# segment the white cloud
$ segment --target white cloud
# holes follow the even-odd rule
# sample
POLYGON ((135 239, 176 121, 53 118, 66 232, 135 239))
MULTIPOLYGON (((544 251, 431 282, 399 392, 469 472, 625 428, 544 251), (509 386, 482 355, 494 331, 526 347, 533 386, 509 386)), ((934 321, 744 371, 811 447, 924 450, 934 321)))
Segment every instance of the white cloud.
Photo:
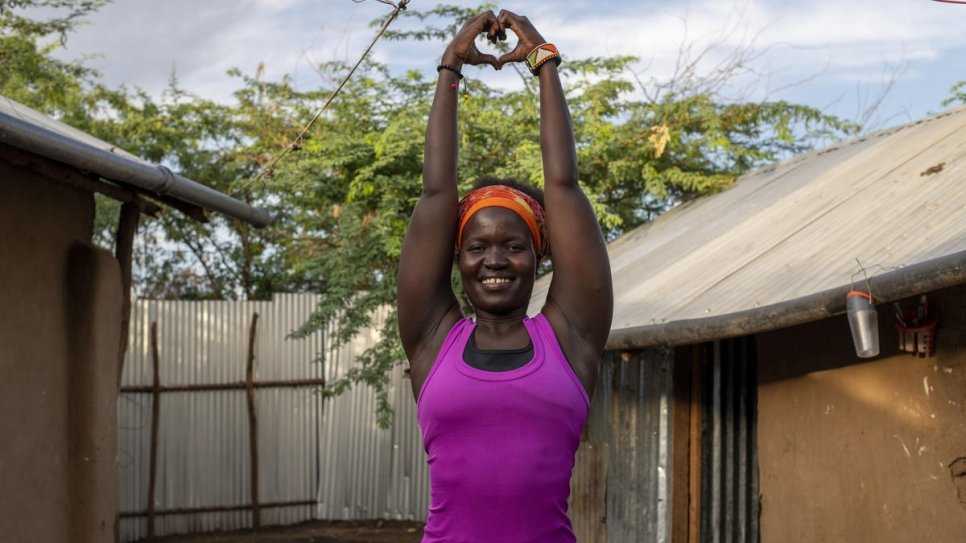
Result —
MULTIPOLYGON (((934 105, 957 79, 965 79, 966 7, 920 0, 811 0, 805 3, 780 0, 696 0, 686 3, 655 1, 589 0, 549 3, 536 0, 516 0, 514 10, 529 16, 546 38, 558 44, 565 58, 633 54, 641 57, 650 77, 668 77, 683 41, 693 45, 695 51, 714 42, 721 44, 705 58, 708 67, 753 39, 763 53, 754 67, 763 73, 758 92, 815 77, 792 95, 818 105, 828 101, 828 90, 817 90, 811 98, 807 89, 829 89, 839 84, 837 95, 849 92, 851 84, 881 80, 884 68, 905 63, 911 67, 900 75, 907 86, 897 85, 895 91, 933 102, 920 108, 923 112, 934 105)), ((117 0, 103 9, 69 41, 68 56, 99 52, 103 57, 90 63, 104 73, 107 83, 135 85, 156 93, 162 89, 174 67, 185 89, 214 99, 227 100, 237 83, 224 74, 232 66, 252 74, 259 62, 265 62, 269 79, 295 73, 296 83, 309 88, 319 82, 312 67, 325 60, 355 61, 375 34, 368 21, 388 15, 392 8, 374 0, 358 3, 348 0, 117 0)), ((373 52, 373 58, 387 63, 393 70, 420 69, 430 73, 443 49, 441 43, 418 44, 382 41, 373 52)), ((493 77, 493 83, 513 85, 516 76, 501 74, 493 77)), ((410 9, 426 8, 432 2, 410 3, 410 9)))

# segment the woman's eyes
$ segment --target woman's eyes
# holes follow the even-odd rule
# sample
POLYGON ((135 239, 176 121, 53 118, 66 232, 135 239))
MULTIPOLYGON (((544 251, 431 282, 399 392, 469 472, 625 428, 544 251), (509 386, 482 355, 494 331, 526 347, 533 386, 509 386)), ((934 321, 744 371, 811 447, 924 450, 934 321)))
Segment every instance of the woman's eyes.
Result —
MULTIPOLYGON (((526 247, 522 244, 516 243, 512 243, 504 246, 505 250, 512 252, 518 252, 525 251, 526 247)), ((486 251, 487 247, 482 245, 471 245, 467 247, 466 251, 472 253, 478 253, 486 251)))

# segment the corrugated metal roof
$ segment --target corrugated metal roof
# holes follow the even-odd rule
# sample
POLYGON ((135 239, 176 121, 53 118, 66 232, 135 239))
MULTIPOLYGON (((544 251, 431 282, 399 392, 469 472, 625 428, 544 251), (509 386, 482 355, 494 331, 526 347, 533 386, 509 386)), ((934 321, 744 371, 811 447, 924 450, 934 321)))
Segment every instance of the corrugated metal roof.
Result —
MULTIPOLYGON (((670 323, 699 322, 739 313, 760 320, 742 332, 770 329, 767 309, 848 285, 860 262, 873 274, 882 268, 905 267, 966 251, 966 107, 816 152, 743 176, 729 189, 675 208, 653 222, 637 228, 608 246, 616 295, 611 347, 615 347, 614 337, 631 330, 654 333, 637 334, 635 348, 660 343, 685 343, 663 332, 670 323)), ((531 310, 543 305, 550 277, 544 277, 535 286, 531 310)))
POLYGON ((0 142, 94 174, 106 179, 125 184, 156 197, 162 196, 225 214, 258 227, 265 226, 273 221, 268 211, 241 201, 172 172, 164 166, 153 164, 82 131, 76 129, 4 96, 0 96, 0 142))
POLYGON ((96 148, 145 165, 152 165, 152 164, 128 152, 89 134, 58 121, 46 115, 0 94, 0 113, 12 116, 44 129, 96 148))

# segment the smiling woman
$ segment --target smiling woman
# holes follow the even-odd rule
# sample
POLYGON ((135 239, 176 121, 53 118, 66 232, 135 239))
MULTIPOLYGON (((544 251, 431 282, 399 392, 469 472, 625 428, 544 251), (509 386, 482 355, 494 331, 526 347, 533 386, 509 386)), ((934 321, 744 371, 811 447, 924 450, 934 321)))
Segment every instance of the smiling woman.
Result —
MULTIPOLYGON (((546 251, 545 216, 541 202, 542 192, 514 181, 485 178, 460 201, 457 234, 457 262, 464 290, 478 315, 481 311, 495 313, 527 306, 539 261, 546 251)), ((499 348, 518 348, 509 344, 499 348)), ((495 343, 508 339, 497 337, 495 343)))
POLYGON ((556 67, 561 58, 555 47, 544 40, 528 19, 504 10, 498 17, 489 11, 468 20, 442 55, 437 86, 427 127, 422 194, 413 212, 403 246, 398 275, 398 319, 401 339, 409 360, 418 418, 430 467, 431 503, 423 541, 564 543, 576 541, 567 512, 571 471, 611 320, 613 300, 609 266, 604 242, 591 206, 577 184, 576 152, 570 117, 556 67), (488 64, 498 69, 508 62, 525 62, 540 84, 540 134, 545 193, 519 183, 486 178, 459 201, 456 187, 458 155, 457 94, 463 65, 488 64), (553 277, 545 305, 536 317, 526 315, 539 263, 553 247, 553 277), (483 33, 492 41, 505 40, 507 28, 520 38, 516 48, 499 58, 478 52, 474 40, 483 33), (449 280, 455 257, 463 288, 473 308, 473 317, 463 316, 449 280))

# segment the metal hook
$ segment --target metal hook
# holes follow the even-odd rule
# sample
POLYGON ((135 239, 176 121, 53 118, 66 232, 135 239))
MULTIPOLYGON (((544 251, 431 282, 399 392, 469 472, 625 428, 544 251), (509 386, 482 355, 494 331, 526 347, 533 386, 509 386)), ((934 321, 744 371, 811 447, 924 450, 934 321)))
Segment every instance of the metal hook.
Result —
POLYGON ((855 259, 859 267, 859 270, 852 274, 850 281, 850 292, 855 290, 854 284, 856 276, 860 274, 860 273, 864 275, 868 293, 871 300, 875 300, 874 295, 873 297, 871 286, 867 272, 865 267, 861 263, 857 257, 855 259))

